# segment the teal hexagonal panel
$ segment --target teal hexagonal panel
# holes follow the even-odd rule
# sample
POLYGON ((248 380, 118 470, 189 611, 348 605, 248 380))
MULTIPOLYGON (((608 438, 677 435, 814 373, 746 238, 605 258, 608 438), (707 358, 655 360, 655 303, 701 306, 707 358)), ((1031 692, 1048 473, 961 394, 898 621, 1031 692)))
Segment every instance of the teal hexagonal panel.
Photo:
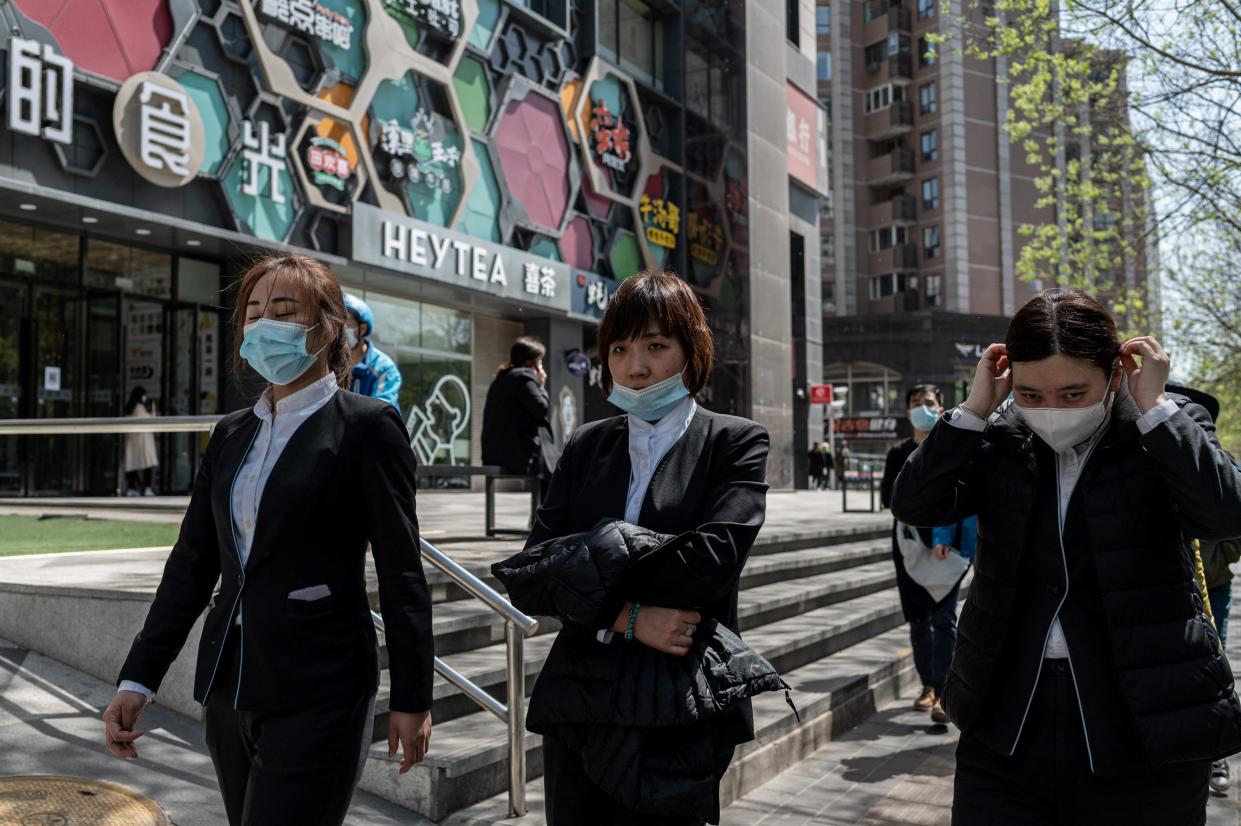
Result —
POLYGON ((296 217, 295 190, 292 176, 287 167, 277 174, 277 185, 284 200, 282 204, 271 198, 271 169, 266 166, 259 166, 257 195, 246 194, 243 190, 249 175, 249 163, 240 152, 230 164, 221 182, 229 205, 248 233, 268 241, 284 241, 296 217))
POLYGON ((328 57, 343 76, 355 82, 362 78, 367 67, 367 61, 365 49, 365 32, 367 17, 364 0, 317 0, 317 3, 347 19, 352 28, 347 50, 331 40, 322 39, 318 41, 324 54, 328 57))
POLYGON ((556 243, 553 239, 542 236, 537 236, 534 241, 530 244, 529 251, 536 255, 558 261, 562 260, 559 250, 556 243))
POLYGON ((477 48, 486 51, 490 44, 501 16, 501 12, 499 0, 477 0, 478 16, 470 33, 469 42, 477 48))
POLYGON ((177 81, 184 86, 199 111, 206 136, 201 174, 211 176, 217 175, 229 149, 228 130, 230 119, 227 103, 220 85, 216 80, 194 71, 187 71, 178 77, 177 81))
POLYGON ((486 146, 481 141, 473 140, 475 155, 479 161, 480 173, 467 201, 463 216, 458 226, 459 230, 475 237, 496 243, 500 243, 502 239, 498 218, 502 202, 501 191, 486 146))

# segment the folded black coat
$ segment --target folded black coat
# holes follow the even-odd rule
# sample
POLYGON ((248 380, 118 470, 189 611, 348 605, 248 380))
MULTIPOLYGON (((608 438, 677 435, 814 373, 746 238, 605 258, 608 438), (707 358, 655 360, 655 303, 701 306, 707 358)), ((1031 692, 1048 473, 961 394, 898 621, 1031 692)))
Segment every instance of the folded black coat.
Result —
MULTIPOLYGON (((638 643, 599 644, 606 656, 578 659, 549 657, 536 683, 527 717, 528 730, 552 737, 583 754, 585 773, 622 807, 637 812, 691 817, 718 822, 718 778, 715 774, 716 732, 712 725, 723 713, 759 693, 788 689, 773 667, 726 626, 707 619, 699 627, 688 655, 672 656, 638 643)), ((611 625, 647 562, 664 553, 675 553, 680 539, 615 520, 605 520, 590 531, 549 540, 492 566, 493 573, 506 587, 515 606, 529 614, 559 617, 566 627, 561 633, 592 635, 611 625)), ((676 582, 657 585, 647 581, 641 589, 654 604, 676 606, 676 582)))

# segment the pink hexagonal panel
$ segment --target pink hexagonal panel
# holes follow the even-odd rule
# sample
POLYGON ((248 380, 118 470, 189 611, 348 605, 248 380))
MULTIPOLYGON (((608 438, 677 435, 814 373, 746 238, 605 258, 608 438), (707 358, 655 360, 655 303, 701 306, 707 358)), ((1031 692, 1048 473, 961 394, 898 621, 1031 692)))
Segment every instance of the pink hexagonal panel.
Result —
POLYGON ((558 102, 532 92, 523 99, 510 101, 503 112, 495 134, 495 143, 505 181, 513 198, 522 205, 533 223, 554 233, 558 232, 568 206, 571 192, 569 177, 570 161, 570 148, 564 132, 563 116, 558 102))
POLYGON ((121 82, 136 73, 154 69, 162 51, 171 39, 173 26, 167 0, 15 0, 16 5, 26 17, 42 25, 53 34, 64 53, 81 69, 121 82))
POLYGON ((591 270, 594 261, 591 232, 589 222, 586 218, 579 216, 570 221, 566 228, 560 243, 562 258, 573 267, 578 269, 591 270))

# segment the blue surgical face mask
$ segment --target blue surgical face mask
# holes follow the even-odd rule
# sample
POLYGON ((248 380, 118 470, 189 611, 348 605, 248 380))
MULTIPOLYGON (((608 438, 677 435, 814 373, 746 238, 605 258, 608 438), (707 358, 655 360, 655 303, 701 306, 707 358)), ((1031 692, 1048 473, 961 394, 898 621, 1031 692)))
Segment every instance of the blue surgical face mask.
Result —
POLYGON ((612 393, 608 396, 608 401, 625 412, 647 421, 657 421, 672 411, 690 393, 682 378, 688 365, 681 372, 658 383, 638 390, 622 386, 614 380, 612 393))
POLYGON ((308 353, 306 346, 307 334, 313 328, 302 324, 263 318, 245 326, 240 354, 261 376, 274 385, 284 385, 293 382, 308 370, 325 347, 313 354, 308 353))
POLYGON ((935 408, 927 406, 919 406, 911 411, 909 415, 910 420, 913 427, 921 431, 931 431, 939 420, 939 414, 935 408))
POLYGON ((355 328, 351 326, 346 326, 345 331, 348 345, 351 350, 357 347, 358 341, 358 337, 355 328))

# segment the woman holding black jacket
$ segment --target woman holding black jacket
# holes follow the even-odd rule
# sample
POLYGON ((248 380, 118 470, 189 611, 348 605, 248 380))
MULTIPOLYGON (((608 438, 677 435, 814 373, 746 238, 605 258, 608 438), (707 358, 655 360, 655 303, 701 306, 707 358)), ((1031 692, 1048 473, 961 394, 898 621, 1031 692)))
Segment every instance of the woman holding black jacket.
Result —
POLYGON ((1128 826, 1193 826, 1204 823, 1210 761, 1241 750, 1241 714, 1230 668, 1203 607, 1186 538, 1213 539, 1241 535, 1241 472, 1218 442, 1209 416, 1196 403, 1164 392, 1170 361, 1159 343, 1148 336, 1121 343, 1112 316, 1088 294, 1056 289, 1032 298, 1013 318, 1004 344, 992 344, 981 358, 967 402, 947 414, 906 462, 896 482, 891 509, 898 520, 925 527, 978 515, 975 577, 961 615, 956 652, 944 690, 943 705, 963 733, 958 747, 953 826, 1075 824, 1104 818, 1128 826))
POLYGON ((542 735, 549 826, 628 824, 671 826, 719 822, 718 787, 736 746, 754 738, 749 696, 782 687, 772 668, 737 638, 739 575, 765 516, 767 432, 753 421, 716 414, 697 406, 693 396, 705 386, 712 364, 712 340, 696 296, 685 282, 670 273, 643 273, 626 280, 613 298, 597 332, 608 399, 628 414, 580 426, 566 447, 523 553, 493 568, 520 609, 561 618, 563 625, 534 688, 526 725, 542 735))

